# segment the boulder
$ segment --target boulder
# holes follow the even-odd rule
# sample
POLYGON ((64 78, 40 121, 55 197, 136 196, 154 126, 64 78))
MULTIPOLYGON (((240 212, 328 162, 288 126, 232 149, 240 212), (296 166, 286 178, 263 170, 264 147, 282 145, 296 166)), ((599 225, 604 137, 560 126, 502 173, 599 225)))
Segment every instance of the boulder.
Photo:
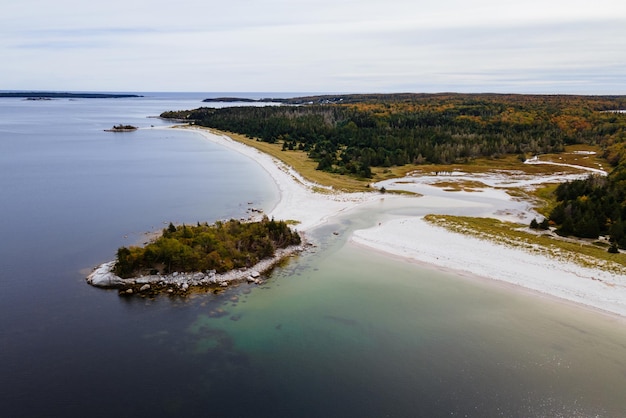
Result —
POLYGON ((116 262, 112 261, 111 262, 105 263, 101 265, 92 272, 87 278, 88 283, 94 286, 107 288, 118 287, 122 286, 126 282, 121 278, 113 273, 112 270, 116 262))

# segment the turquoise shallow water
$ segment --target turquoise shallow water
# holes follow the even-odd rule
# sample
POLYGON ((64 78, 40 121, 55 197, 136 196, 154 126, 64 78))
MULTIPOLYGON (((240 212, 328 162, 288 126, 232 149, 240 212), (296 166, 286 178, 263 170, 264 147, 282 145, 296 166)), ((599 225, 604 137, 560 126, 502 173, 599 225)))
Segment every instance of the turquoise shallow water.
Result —
POLYGON ((310 233, 317 246, 277 269, 262 287, 242 285, 218 294, 196 294, 189 298, 119 298, 116 292, 91 288, 84 282, 84 270, 111 258, 117 248, 170 220, 192 222, 244 214, 249 200, 270 208, 278 195, 268 176, 254 162, 211 145, 191 133, 144 130, 127 137, 100 132, 116 123, 135 123, 146 127, 163 122, 144 118, 173 107, 190 108, 198 104, 189 98, 174 101, 171 97, 156 100, 91 102, 78 107, 72 102, 2 102, 0 118, 1 249, 0 300, 0 411, 11 417, 78 416, 363 417, 395 416, 622 417, 626 408, 626 324, 620 320, 491 282, 455 275, 374 253, 346 242, 352 230, 370 226, 383 206, 354 211, 310 233))
POLYGON ((622 358, 626 345, 624 322, 482 280, 462 278, 399 260, 394 260, 335 240, 329 229, 321 233, 329 242, 318 253, 304 255, 276 273, 266 288, 254 288, 248 294, 234 290, 240 300, 224 304, 227 315, 216 319, 210 313, 200 313, 188 332, 196 338, 199 353, 216 340, 208 331, 219 330, 228 333, 230 347, 248 360, 251 373, 246 383, 264 390, 275 401, 267 411, 284 416, 618 416, 626 407, 623 396, 626 363, 622 358))

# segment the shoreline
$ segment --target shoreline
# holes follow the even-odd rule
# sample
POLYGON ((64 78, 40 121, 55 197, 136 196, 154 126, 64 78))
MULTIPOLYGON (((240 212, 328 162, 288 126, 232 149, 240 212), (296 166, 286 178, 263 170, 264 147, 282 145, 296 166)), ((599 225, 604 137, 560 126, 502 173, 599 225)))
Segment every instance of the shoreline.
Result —
POLYGON ((550 301, 556 304, 567 306, 601 315, 612 320, 619 321, 626 324, 626 316, 601 308, 578 302, 573 301, 551 294, 520 285, 497 279, 484 276, 470 272, 451 268, 440 265, 427 262, 423 262, 416 259, 374 248, 369 245, 360 243, 356 240, 351 239, 349 243, 355 247, 374 252, 388 258, 395 260, 400 263, 408 263, 430 270, 440 272, 457 276, 464 280, 468 280, 484 286, 492 287, 498 289, 504 289, 505 291, 550 301))
POLYGON ((423 265, 464 276, 477 277, 507 285, 604 313, 626 318, 626 281, 624 276, 602 270, 583 267, 571 262, 559 260, 467 235, 451 232, 440 226, 434 225, 419 217, 395 219, 383 223, 376 227, 355 231, 350 240, 353 244, 423 265), (427 240, 414 239, 415 236, 428 236, 427 240))
MULTIPOLYGON (((409 197, 391 194, 382 195, 377 192, 343 193, 330 192, 325 194, 314 191, 319 185, 308 182, 290 167, 261 151, 238 142, 225 135, 214 133, 207 128, 189 127, 172 127, 181 130, 196 132, 204 138, 255 160, 273 179, 279 190, 279 199, 275 207, 268 211, 268 216, 278 219, 295 221, 297 231, 308 231, 356 208, 377 202, 399 202, 424 213, 407 215, 393 215, 381 214, 371 221, 374 226, 354 231, 348 239, 350 243, 405 260, 456 274, 462 277, 470 276, 505 284, 521 291, 527 291, 605 314, 626 318, 626 276, 598 269, 586 268, 572 262, 553 259, 546 256, 449 231, 442 227, 431 224, 422 219, 426 213, 448 214, 452 211, 464 213, 486 206, 482 215, 497 218, 531 218, 536 215, 525 202, 520 203, 502 193, 497 204, 492 207, 475 203, 476 193, 468 194, 461 192, 452 193, 441 199, 442 190, 422 183, 419 190, 423 197, 409 197), (512 210, 503 210, 502 205, 512 210)), ((487 192, 486 197, 493 199, 493 193, 487 192)))
MULTIPOLYGON (((464 276, 468 275, 506 284, 519 290, 528 291, 606 314, 626 318, 626 277, 599 269, 586 268, 571 262, 556 260, 546 256, 449 231, 441 227, 427 223, 421 216, 400 215, 391 219, 376 219, 373 227, 354 231, 349 239, 351 243, 376 251, 464 276)), ((383 199, 379 193, 330 194, 326 195, 314 192, 311 184, 306 182, 283 163, 270 156, 223 135, 214 134, 208 129, 195 127, 190 129, 215 142, 255 159, 272 177, 280 190, 280 200, 268 215, 283 219, 293 219, 301 222, 298 226, 305 230, 311 229, 340 214, 363 205, 383 199)), ((442 213, 460 209, 466 211, 477 204, 471 199, 476 195, 460 193, 449 194, 448 198, 457 200, 431 206, 429 196, 441 196, 442 192, 433 186, 424 185, 419 190, 421 198, 385 194, 384 199, 409 202, 411 206, 442 213)), ((486 210, 485 216, 501 218, 531 219, 536 216, 528 204, 516 202, 510 198, 500 197, 500 204, 486 210), (512 209, 508 211, 502 209, 502 205, 512 209)), ((524 177, 523 182, 533 183, 524 177)))
MULTIPOLYGON (((175 129, 197 133, 205 139, 225 147, 253 159, 271 176, 279 191, 279 200, 271 210, 267 212, 267 217, 295 222, 294 229, 301 234, 328 221, 330 217, 356 207, 362 203, 373 201, 381 197, 376 192, 348 194, 338 193, 321 194, 313 192, 313 188, 325 187, 307 181, 297 172, 276 159, 253 148, 235 141, 224 135, 215 134, 206 129, 190 127, 173 127, 153 129, 175 129)), ((232 283, 247 282, 261 284, 259 275, 270 270, 284 259, 303 251, 310 244, 304 236, 302 245, 276 251, 276 255, 270 259, 261 260, 257 265, 245 270, 232 270, 223 274, 208 275, 200 272, 135 277, 123 279, 111 272, 115 261, 110 261, 100 264, 87 277, 87 282, 95 287, 119 289, 121 294, 149 294, 166 293, 183 294, 192 288, 223 288, 232 283)))
MULTIPOLYGON (((279 191, 279 199, 275 206, 267 212, 268 217, 288 221, 296 221, 295 229, 299 231, 307 231, 327 222, 330 218, 353 209, 363 204, 379 200, 384 197, 378 191, 347 193, 334 192, 331 188, 310 182, 305 179, 292 168, 275 158, 256 149, 236 141, 225 135, 215 133, 207 128, 191 127, 174 127, 169 129, 177 129, 189 132, 196 132, 204 138, 248 157, 258 163, 273 179, 279 191), (328 193, 320 193, 313 191, 317 189, 327 189, 328 193)), ((385 198, 392 197, 385 194, 385 198)))

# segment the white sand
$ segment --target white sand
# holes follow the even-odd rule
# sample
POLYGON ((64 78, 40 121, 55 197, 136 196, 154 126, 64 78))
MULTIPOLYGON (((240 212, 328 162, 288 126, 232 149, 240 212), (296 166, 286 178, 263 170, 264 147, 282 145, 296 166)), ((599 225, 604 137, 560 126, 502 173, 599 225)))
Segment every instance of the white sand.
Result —
POLYGON ((328 218, 353 208, 363 203, 380 199, 381 195, 377 193, 356 193, 350 194, 333 192, 326 187, 308 182, 290 167, 278 160, 253 148, 233 140, 226 136, 212 133, 205 129, 196 128, 192 129, 211 141, 217 143, 251 158, 261 165, 270 175, 278 186, 280 193, 279 203, 268 213, 268 217, 273 217, 278 220, 292 220, 297 222, 296 228, 300 231, 305 231, 326 222, 328 218), (328 193, 315 193, 312 188, 328 189, 328 193))
MULTIPOLYGON (((626 316, 626 276, 597 269, 585 268, 577 264, 555 260, 549 257, 451 232, 423 221, 422 215, 428 213, 453 213, 458 215, 491 216, 509 220, 516 219, 525 223, 537 215, 530 208, 530 204, 513 199, 499 190, 486 189, 482 192, 446 192, 429 184, 438 180, 424 177, 382 182, 377 187, 412 189, 405 182, 411 181, 415 191, 419 191, 425 197, 413 198, 385 195, 385 204, 392 206, 394 202, 416 210, 413 215, 380 215, 381 219, 371 219, 374 227, 355 231, 351 239, 356 243, 394 255, 448 269, 506 282, 618 315, 626 316)), ((250 147, 234 141, 227 137, 213 134, 203 129, 194 129, 206 138, 248 156, 258 162, 274 179, 280 190, 280 201, 269 214, 277 219, 299 221, 298 230, 305 231, 319 225, 335 215, 346 212, 358 206, 381 200, 381 195, 377 193, 335 194, 313 193, 313 186, 279 161, 250 147)), ((520 181, 532 186, 540 181, 538 177, 513 179, 482 175, 480 181, 486 184, 496 182, 500 188, 507 184, 518 186, 520 181)), ((464 180, 468 176, 452 173, 464 180)), ((449 181, 451 176, 439 180, 449 181)), ((564 180, 571 177, 559 176, 564 180)))
POLYGON ((471 274, 502 281, 616 314, 626 316, 626 277, 597 269, 585 268, 574 263, 558 261, 546 256, 541 255, 452 232, 424 221, 421 217, 390 220, 370 229, 356 231, 352 238, 357 243, 378 250, 447 269, 471 274))

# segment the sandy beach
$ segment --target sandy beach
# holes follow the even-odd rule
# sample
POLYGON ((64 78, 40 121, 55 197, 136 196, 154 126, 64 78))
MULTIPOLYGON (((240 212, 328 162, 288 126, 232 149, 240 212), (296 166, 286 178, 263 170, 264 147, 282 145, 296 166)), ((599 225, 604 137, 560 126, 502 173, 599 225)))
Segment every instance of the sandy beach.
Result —
POLYGON ((247 156, 258 163, 269 173, 279 189, 280 199, 276 206, 268 212, 268 216, 281 220, 292 220, 297 222, 296 229, 305 232, 325 222, 331 217, 350 210, 364 203, 380 200, 382 195, 378 193, 336 193, 331 190, 326 193, 313 192, 314 188, 329 189, 322 186, 308 182, 290 167, 278 160, 253 148, 235 141, 227 136, 211 133, 208 129, 193 128, 193 131, 199 133, 207 139, 247 156))
MULTIPOLYGON (((392 189, 399 184, 422 195, 418 198, 376 193, 317 193, 312 190, 315 185, 306 181, 289 167, 270 156, 222 135, 214 134, 205 129, 193 129, 207 139, 250 157, 262 166, 272 177, 280 190, 280 200, 268 215, 277 219, 298 221, 297 229, 305 232, 340 214, 384 200, 385 205, 412 209, 411 215, 381 215, 381 219, 373 220, 374 227, 355 231, 350 239, 358 245, 443 269, 500 281, 620 316, 626 316, 626 275, 590 268, 531 252, 452 232, 423 220, 423 215, 430 213, 493 217, 505 220, 516 220, 525 224, 538 214, 533 212, 530 203, 514 199, 500 190, 486 189, 481 192, 448 192, 432 185, 438 179, 427 176, 408 180, 398 179, 382 182, 376 186, 392 189)), ((536 177, 521 176, 515 179, 509 177, 483 176, 480 180, 486 184, 533 185, 542 181, 536 177)), ((460 178, 468 177, 463 173, 449 173, 460 178)))

